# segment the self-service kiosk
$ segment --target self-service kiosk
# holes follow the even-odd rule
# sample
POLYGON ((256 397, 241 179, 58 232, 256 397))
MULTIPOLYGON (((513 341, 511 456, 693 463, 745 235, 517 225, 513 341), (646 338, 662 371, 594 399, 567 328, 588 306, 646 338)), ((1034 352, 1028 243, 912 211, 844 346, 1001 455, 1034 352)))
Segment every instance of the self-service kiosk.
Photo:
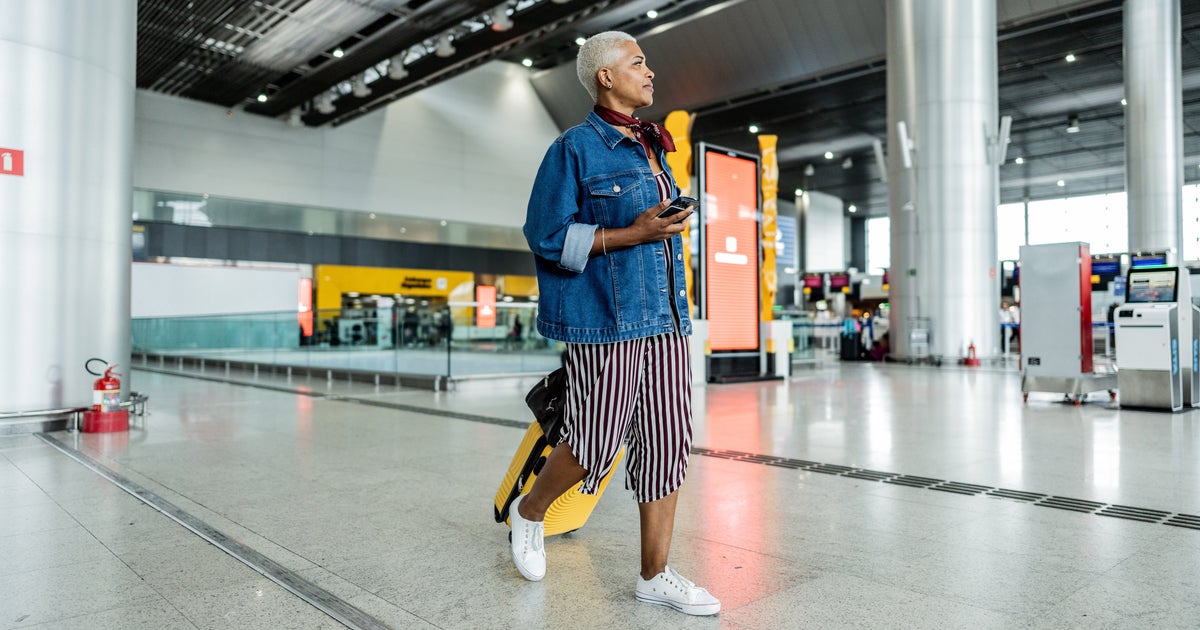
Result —
POLYGON ((1128 274, 1126 303, 1117 309, 1114 319, 1117 347, 1118 386, 1122 406, 1178 410, 1186 406, 1196 406, 1200 392, 1200 311, 1192 304, 1190 286, 1187 270, 1176 267, 1134 267, 1128 274))

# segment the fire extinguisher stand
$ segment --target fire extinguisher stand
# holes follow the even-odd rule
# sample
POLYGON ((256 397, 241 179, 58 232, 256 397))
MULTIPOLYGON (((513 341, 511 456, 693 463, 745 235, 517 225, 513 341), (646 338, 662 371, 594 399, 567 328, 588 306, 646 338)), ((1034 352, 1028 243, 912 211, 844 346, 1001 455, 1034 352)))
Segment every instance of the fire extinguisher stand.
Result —
MULTIPOLYGON (((100 378, 95 381, 93 391, 93 403, 91 408, 83 413, 82 431, 86 433, 127 431, 129 427, 129 412, 121 407, 121 382, 117 377, 121 375, 113 371, 118 366, 114 364, 108 367, 100 378)), ((95 374, 91 369, 87 368, 90 373, 95 374)))

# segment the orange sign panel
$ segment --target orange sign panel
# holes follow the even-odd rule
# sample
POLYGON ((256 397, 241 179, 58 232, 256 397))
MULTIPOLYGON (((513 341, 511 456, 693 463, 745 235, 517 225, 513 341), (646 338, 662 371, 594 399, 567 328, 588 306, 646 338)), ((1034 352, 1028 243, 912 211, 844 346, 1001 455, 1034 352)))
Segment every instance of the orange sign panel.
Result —
POLYGON ((758 202, 758 166, 755 160, 709 151, 705 155, 705 189, 706 309, 712 350, 757 350, 759 346, 759 259, 757 206, 758 202))
POLYGON ((496 324, 496 286, 481 285, 476 287, 476 326, 482 328, 494 328, 496 324))

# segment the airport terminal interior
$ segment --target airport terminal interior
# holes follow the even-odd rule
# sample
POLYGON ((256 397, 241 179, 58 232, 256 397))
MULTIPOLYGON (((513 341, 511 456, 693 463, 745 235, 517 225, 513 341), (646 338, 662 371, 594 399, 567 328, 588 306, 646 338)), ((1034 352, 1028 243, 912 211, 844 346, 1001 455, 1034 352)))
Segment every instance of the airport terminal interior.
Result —
MULTIPOLYGON (((105 0, 0 0, 0 108, 0 496, 0 629, 333 628, 1195 628, 1200 618, 1200 31, 1200 0, 105 0), (719 613, 697 614, 645 602, 636 476, 618 463, 593 509, 572 507, 580 521, 545 536, 546 576, 535 582, 515 563, 508 508, 548 469, 529 392, 570 359, 553 318, 551 273, 527 241, 534 178, 554 141, 593 111, 575 60, 592 36, 609 30, 635 36, 654 84, 639 118, 660 123, 677 150, 660 153, 681 194, 697 199, 666 277, 674 331, 687 332, 693 434, 670 541, 669 567, 720 601, 719 613)), ((610 255, 599 228, 589 264, 610 255)), ((586 189, 616 204, 622 187, 586 189)))

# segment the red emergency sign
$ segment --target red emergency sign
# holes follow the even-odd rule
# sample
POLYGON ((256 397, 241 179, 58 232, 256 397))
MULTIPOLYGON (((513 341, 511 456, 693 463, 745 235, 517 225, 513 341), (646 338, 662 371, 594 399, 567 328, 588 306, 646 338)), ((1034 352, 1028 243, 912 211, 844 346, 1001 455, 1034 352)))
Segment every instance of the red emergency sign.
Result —
POLYGON ((0 174, 22 176, 24 168, 23 151, 19 150, 0 147, 0 174))

